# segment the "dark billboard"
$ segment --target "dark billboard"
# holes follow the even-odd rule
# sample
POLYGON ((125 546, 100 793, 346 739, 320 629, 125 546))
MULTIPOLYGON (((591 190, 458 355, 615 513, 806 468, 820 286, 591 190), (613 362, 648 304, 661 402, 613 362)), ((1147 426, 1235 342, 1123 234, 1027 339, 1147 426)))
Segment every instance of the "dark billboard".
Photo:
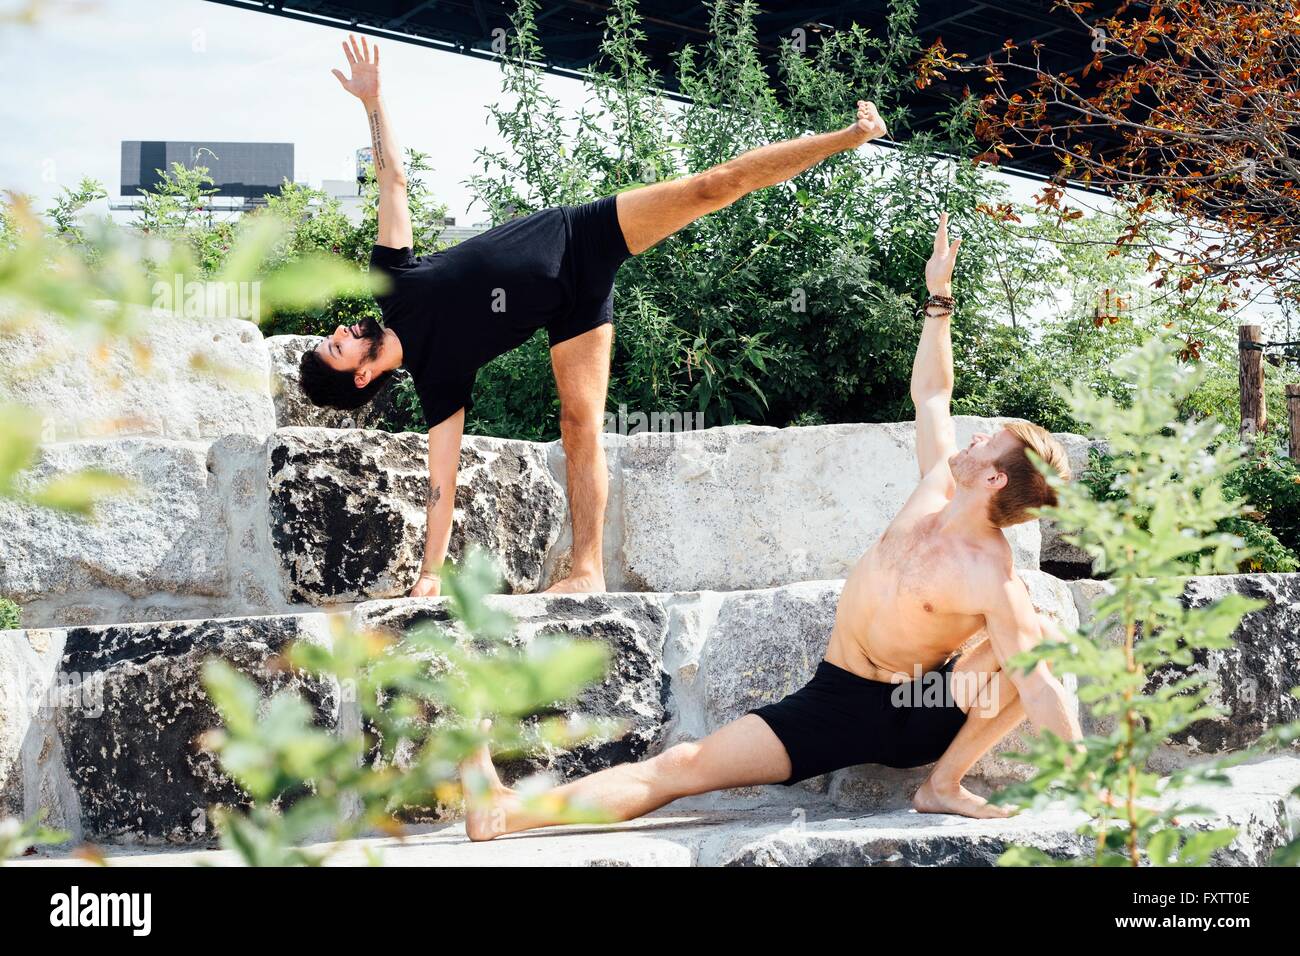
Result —
POLYGON ((149 141, 122 141, 121 196, 132 196, 157 184, 160 178, 157 170, 169 169, 176 161, 187 167, 206 166, 214 182, 219 196, 257 198, 278 192, 283 181, 294 181, 294 145, 288 143, 149 141))

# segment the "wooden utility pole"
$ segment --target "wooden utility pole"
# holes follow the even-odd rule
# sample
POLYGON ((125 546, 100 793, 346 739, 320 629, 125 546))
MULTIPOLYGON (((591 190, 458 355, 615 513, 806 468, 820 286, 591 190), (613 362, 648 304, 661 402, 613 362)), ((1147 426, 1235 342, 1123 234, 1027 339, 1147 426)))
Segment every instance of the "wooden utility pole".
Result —
POLYGON ((1267 427, 1267 413, 1264 390, 1264 354, 1262 350, 1262 327, 1258 325, 1240 325, 1239 330, 1239 373, 1241 424, 1241 438, 1252 445, 1257 435, 1262 434, 1267 427))
POLYGON ((1286 394, 1288 409, 1289 449, 1290 459, 1295 463, 1300 463, 1300 384, 1287 384, 1286 389, 1286 394))

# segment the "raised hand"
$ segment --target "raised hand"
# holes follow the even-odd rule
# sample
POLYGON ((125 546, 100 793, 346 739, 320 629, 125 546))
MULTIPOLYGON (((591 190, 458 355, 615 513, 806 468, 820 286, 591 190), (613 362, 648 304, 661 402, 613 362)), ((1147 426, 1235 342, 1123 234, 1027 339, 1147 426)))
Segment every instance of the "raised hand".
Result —
POLYGON ((934 295, 951 295, 951 282, 956 256, 962 242, 960 238, 950 244, 948 233, 948 214, 944 211, 940 217, 939 224, 934 237, 932 254, 926 264, 925 275, 928 291, 934 295))
POLYGON ((874 103, 860 100, 857 103, 857 112, 855 122, 845 131, 853 135, 854 145, 861 145, 872 140, 885 136, 888 132, 886 125, 880 116, 874 103))
POLYGON ((359 46, 355 36, 350 33, 348 42, 344 42, 342 46, 350 68, 351 76, 347 77, 338 69, 331 70, 344 89, 361 100, 366 101, 377 99, 380 93, 379 58, 379 51, 377 43, 371 50, 365 37, 361 38, 359 46))

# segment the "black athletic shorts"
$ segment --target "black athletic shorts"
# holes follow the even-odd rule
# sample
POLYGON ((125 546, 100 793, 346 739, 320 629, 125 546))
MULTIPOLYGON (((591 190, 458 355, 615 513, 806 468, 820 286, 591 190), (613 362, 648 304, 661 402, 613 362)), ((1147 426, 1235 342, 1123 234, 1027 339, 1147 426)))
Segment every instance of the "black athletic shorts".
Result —
POLYGON ((566 223, 568 252, 575 275, 575 304, 568 314, 547 323, 548 343, 552 346, 612 321, 613 312, 613 288, 616 273, 621 264, 631 256, 617 217, 616 196, 611 195, 582 205, 559 207, 566 223))
POLYGON ((956 656, 937 669, 911 681, 897 684, 866 679, 823 660, 808 685, 778 702, 750 710, 765 721, 784 745, 793 769, 787 785, 849 766, 872 763, 897 768, 911 768, 933 763, 943 754, 965 721, 966 715, 953 698, 951 678, 956 656))

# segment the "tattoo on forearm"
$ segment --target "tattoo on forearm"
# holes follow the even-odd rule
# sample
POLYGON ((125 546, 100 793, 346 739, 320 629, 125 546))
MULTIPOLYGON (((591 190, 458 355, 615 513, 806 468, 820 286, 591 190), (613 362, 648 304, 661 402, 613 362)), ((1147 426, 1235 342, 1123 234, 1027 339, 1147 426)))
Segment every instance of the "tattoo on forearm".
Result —
POLYGON ((373 160, 376 172, 386 168, 381 135, 378 110, 372 110, 369 114, 369 122, 371 130, 373 151, 373 160))
POLYGON ((441 500, 441 492, 440 485, 433 487, 429 500, 428 508, 431 512, 441 500))

